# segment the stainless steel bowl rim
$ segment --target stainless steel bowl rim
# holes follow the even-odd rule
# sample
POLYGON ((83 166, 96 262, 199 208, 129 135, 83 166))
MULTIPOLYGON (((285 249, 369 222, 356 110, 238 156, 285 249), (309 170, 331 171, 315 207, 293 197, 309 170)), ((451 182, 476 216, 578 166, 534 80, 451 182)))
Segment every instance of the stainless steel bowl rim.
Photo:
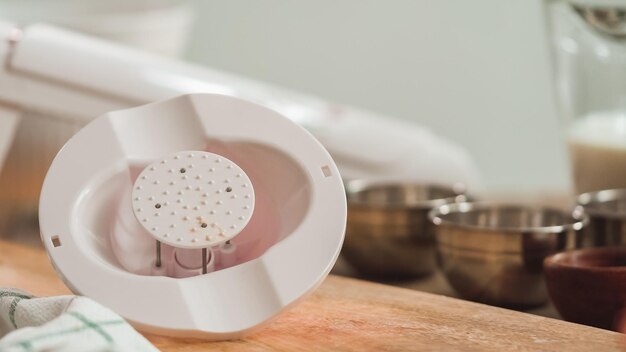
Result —
POLYGON ((462 202, 442 205, 431 210, 428 214, 429 220, 436 226, 444 226, 462 229, 475 230, 490 232, 521 233, 544 233, 546 234, 559 233, 571 230, 579 230, 588 224, 589 220, 588 216, 580 207, 576 207, 571 213, 557 208, 543 206, 508 203, 484 202, 462 202), (569 217, 572 221, 560 225, 542 226, 512 227, 503 226, 499 227, 461 224, 445 219, 441 217, 451 213, 463 213, 481 209, 496 209, 498 208, 515 208, 526 209, 536 211, 553 211, 560 212, 569 217))
POLYGON ((598 204, 604 203, 609 201, 622 200, 626 201, 626 187, 621 189, 608 189, 597 191, 583 193, 577 196, 577 204, 583 207, 586 213, 592 216, 598 216, 613 219, 617 219, 626 220, 626 212, 621 213, 619 212, 596 209, 590 205, 593 203, 598 204))
POLYGON ((446 204, 462 202, 466 202, 472 199, 465 194, 465 187, 461 182, 452 186, 442 184, 410 182, 402 181, 398 182, 388 181, 373 181, 357 179, 346 181, 344 184, 347 195, 348 206, 360 209, 382 209, 386 210, 395 209, 420 209, 429 210, 446 204), (393 187, 397 187, 406 186, 413 187, 434 188, 447 189, 456 194, 455 196, 416 201, 409 204, 392 204, 370 203, 355 200, 349 196, 355 194, 377 187, 393 187))

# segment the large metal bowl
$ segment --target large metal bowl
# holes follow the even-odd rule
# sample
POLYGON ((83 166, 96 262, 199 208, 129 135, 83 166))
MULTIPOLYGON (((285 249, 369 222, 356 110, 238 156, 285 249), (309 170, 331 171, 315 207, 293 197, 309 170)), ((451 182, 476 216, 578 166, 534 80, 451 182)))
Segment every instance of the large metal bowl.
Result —
POLYGON ((452 187, 412 184, 377 184, 364 181, 351 181, 346 183, 348 206, 348 217, 347 230, 342 255, 358 272, 367 276, 390 279, 421 276, 432 272, 435 267, 435 241, 432 226, 426 215, 432 208, 446 203, 465 200, 463 186, 452 187))
POLYGON ((579 205, 581 205, 589 216, 591 222, 582 231, 582 235, 580 239, 579 247, 620 246, 626 245, 626 189, 610 189, 586 193, 579 195, 577 199, 579 205))
POLYGON ((549 255, 576 247, 576 231, 581 230, 588 220, 579 207, 573 212, 567 212, 556 209, 529 206, 482 203, 462 203, 439 206, 428 215, 436 227, 437 252, 441 269, 452 287, 464 298, 493 305, 517 308, 522 308, 540 305, 546 302, 548 298, 542 268, 544 258, 549 255))

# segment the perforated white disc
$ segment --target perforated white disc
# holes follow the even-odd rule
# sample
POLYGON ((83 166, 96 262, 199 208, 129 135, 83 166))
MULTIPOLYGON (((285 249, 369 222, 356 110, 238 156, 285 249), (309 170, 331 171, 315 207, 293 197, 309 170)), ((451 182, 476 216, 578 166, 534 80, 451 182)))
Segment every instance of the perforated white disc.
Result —
POLYGON ((162 158, 147 166, 140 174, 134 184, 132 194, 133 211, 136 217, 145 229, 161 242, 180 248, 206 248, 226 241, 239 234, 249 221, 253 213, 255 201, 253 187, 250 179, 240 167, 230 160, 217 154, 201 151, 184 151, 162 158))

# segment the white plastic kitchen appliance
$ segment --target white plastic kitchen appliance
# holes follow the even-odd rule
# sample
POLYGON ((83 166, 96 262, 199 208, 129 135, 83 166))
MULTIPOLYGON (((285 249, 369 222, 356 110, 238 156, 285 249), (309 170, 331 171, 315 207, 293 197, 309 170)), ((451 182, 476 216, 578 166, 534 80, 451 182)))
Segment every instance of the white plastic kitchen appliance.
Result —
MULTIPOLYGON (((182 62, 42 24, 36 24, 20 27, 10 23, 0 22, 0 99, 0 105, 9 113, 15 112, 36 114, 38 118, 71 123, 85 123, 104 113, 190 93, 213 93, 233 96, 252 101, 275 110, 309 130, 330 152, 346 179, 361 178, 376 180, 432 183, 452 185, 461 182, 476 192, 481 186, 477 169, 467 152, 460 147, 415 124, 332 103, 316 98, 212 69, 182 62)), ((33 144, 51 141, 35 129, 30 128, 19 132, 24 138, 33 140, 33 144)), ((46 126, 46 131, 55 131, 54 126, 46 126)), ((6 112, 0 110, 0 121, 6 112)))
POLYGON ((143 330, 166 335, 220 339, 240 337, 259 327, 317 287, 332 268, 341 248, 346 222, 346 199, 340 174, 329 154, 309 132, 275 111, 237 98, 210 94, 192 94, 129 109, 107 113, 90 123, 71 138, 54 160, 44 181, 39 211, 42 240, 58 273, 74 292, 88 296, 111 308, 143 330))

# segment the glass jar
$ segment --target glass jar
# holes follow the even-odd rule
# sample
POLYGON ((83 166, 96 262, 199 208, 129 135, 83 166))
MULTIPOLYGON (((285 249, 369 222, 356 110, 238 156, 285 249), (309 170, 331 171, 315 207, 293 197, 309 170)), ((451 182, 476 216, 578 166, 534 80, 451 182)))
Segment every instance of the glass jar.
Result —
POLYGON ((626 0, 546 0, 546 12, 548 20, 551 47, 553 52, 556 91, 559 108, 565 122, 566 136, 569 146, 575 191, 581 193, 595 190, 626 187, 626 0))

